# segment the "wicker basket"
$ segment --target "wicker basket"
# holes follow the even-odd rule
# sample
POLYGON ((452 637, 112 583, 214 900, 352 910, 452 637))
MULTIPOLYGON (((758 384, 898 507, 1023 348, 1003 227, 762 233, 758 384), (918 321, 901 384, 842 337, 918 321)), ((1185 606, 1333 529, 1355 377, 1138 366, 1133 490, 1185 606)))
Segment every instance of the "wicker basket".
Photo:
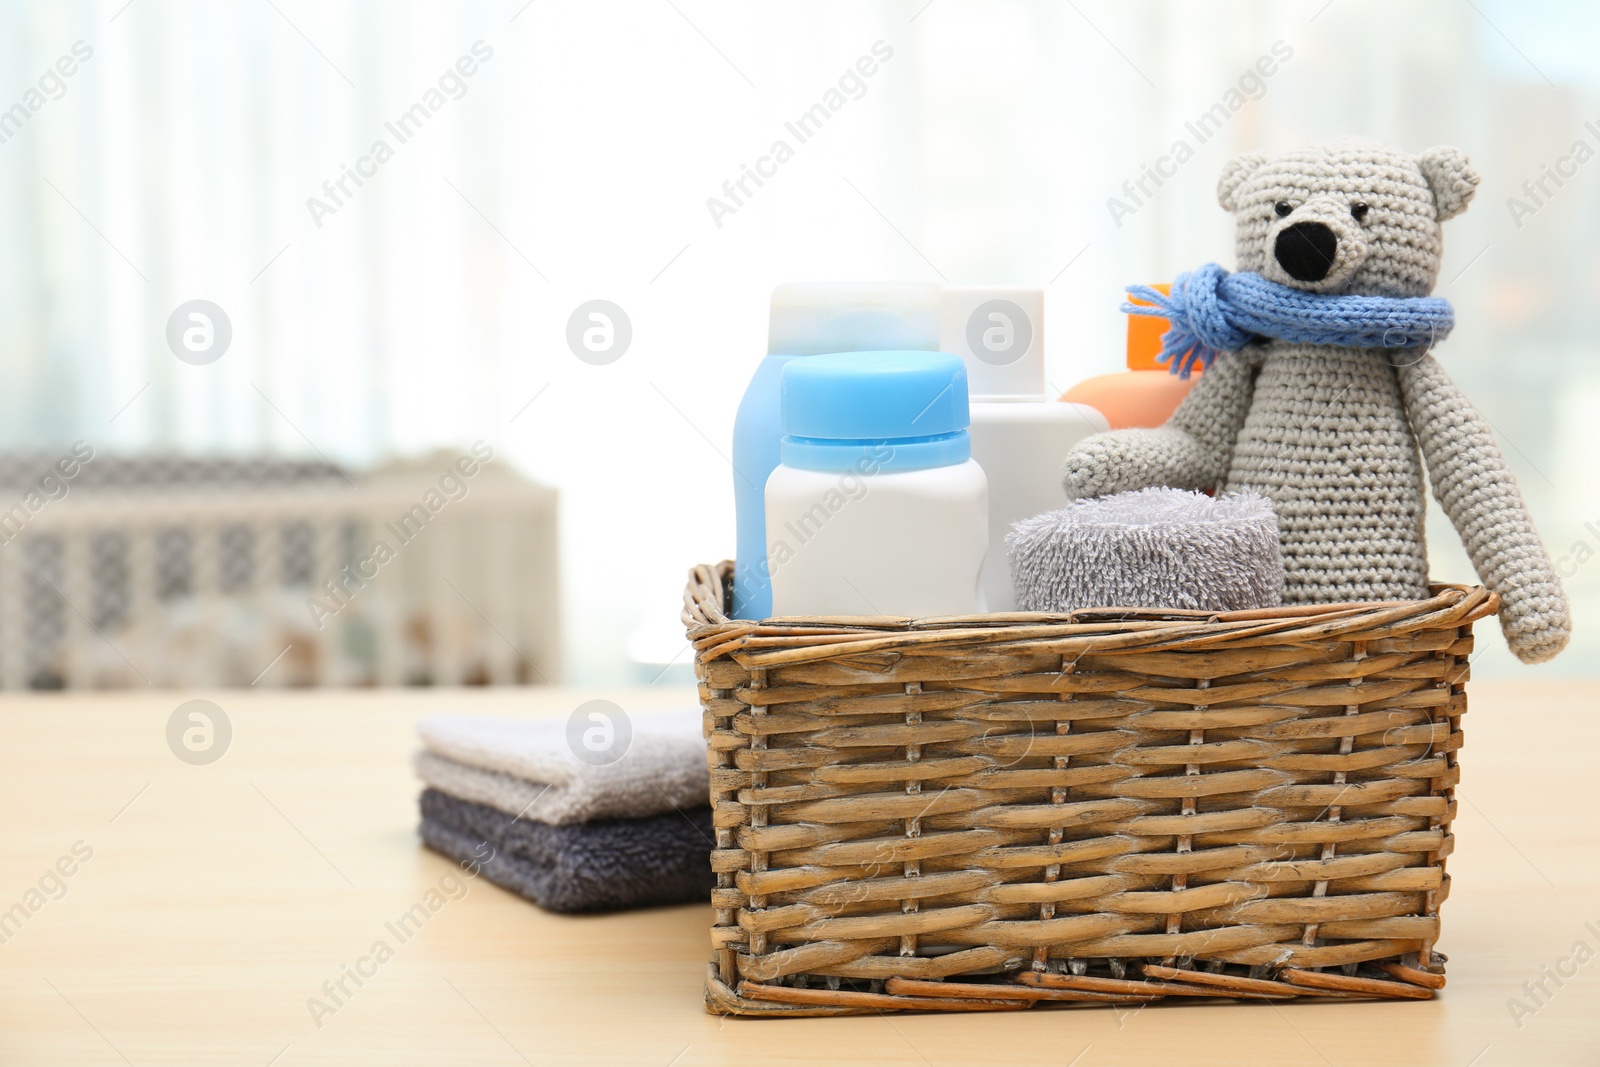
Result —
POLYGON ((725 615, 732 565, 695 568, 684 599, 711 751, 717 877, 706 1005, 715 1014, 791 1015, 1019 1009, 1043 1002, 1143 1003, 1168 997, 1430 997, 1445 981, 1434 949, 1444 897, 1472 622, 1496 611, 1496 597, 1479 587, 1435 586, 1428 600, 1221 613, 1112 610, 922 619, 847 617, 732 621, 725 615))

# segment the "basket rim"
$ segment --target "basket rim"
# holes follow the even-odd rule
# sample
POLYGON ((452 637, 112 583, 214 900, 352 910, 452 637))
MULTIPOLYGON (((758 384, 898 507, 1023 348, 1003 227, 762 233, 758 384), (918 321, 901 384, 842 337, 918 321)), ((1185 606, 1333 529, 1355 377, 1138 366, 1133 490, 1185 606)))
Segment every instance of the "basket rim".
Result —
POLYGON ((1061 613, 1023 612, 919 618, 880 616, 776 617, 760 620, 732 620, 724 613, 735 567, 731 560, 691 568, 681 617, 698 661, 707 662, 727 655, 746 668, 774 667, 876 652, 932 651, 941 646, 980 646, 995 649, 1022 642, 1036 649, 1044 642, 1061 653, 1192 651, 1349 639, 1380 640, 1413 632, 1464 627, 1499 611, 1500 596, 1479 585, 1433 583, 1428 599, 1287 606, 1239 611, 1212 611, 1104 607, 1061 613))

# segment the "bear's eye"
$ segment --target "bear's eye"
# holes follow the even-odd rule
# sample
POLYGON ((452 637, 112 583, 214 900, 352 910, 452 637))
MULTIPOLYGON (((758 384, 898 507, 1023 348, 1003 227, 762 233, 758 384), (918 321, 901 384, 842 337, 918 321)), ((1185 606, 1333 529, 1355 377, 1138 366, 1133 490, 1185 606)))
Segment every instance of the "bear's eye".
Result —
POLYGON ((1293 207, 1288 201, 1277 201, 1274 206, 1274 211, 1278 217, 1286 217, 1293 211, 1293 207))
POLYGON ((1352 204, 1350 210, 1353 217, 1357 222, 1363 222, 1369 211, 1369 206, 1363 202, 1357 202, 1352 204))

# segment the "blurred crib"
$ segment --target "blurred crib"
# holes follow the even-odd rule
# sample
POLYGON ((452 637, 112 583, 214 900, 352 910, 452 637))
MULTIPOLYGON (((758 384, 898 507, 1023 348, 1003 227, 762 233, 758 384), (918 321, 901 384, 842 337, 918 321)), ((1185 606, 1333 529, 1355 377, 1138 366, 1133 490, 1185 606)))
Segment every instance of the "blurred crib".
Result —
POLYGON ((56 457, 14 457, 0 461, 0 687, 7 689, 257 686, 525 685, 555 682, 559 669, 556 493, 496 463, 452 452, 351 473, 327 464, 261 459, 127 458, 96 456, 69 478, 40 484, 56 457))

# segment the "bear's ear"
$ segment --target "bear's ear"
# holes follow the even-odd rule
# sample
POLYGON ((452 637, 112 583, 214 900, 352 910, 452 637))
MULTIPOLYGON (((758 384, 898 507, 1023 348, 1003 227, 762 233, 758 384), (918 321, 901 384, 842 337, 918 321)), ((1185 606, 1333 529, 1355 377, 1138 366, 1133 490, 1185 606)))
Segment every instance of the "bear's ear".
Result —
POLYGON ((1231 213, 1237 210, 1234 194, 1240 185, 1266 161, 1266 154, 1261 152, 1249 152, 1234 158, 1225 165, 1217 187, 1217 195, 1219 203, 1223 209, 1231 213))
POLYGON ((1462 213, 1473 198, 1480 180, 1479 174, 1469 166, 1465 153, 1455 147, 1439 146, 1425 150, 1418 158, 1418 165, 1433 194, 1437 220, 1443 221, 1462 213))

